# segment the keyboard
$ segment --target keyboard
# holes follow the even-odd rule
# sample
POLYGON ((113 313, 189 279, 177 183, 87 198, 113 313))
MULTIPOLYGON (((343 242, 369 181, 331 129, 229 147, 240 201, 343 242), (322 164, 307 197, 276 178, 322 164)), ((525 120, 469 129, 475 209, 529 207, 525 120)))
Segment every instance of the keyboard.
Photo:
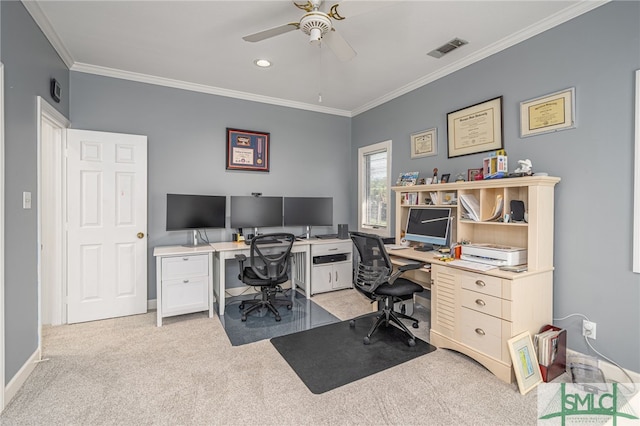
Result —
MULTIPOLYGON (((274 239, 261 239, 256 241, 256 244, 260 245, 265 244, 276 244, 280 243, 280 240, 274 239)), ((252 240, 245 240, 245 244, 248 245, 250 245, 252 240)))
POLYGON ((314 236, 319 239, 330 239, 337 238, 338 236, 338 234, 321 234, 314 236))

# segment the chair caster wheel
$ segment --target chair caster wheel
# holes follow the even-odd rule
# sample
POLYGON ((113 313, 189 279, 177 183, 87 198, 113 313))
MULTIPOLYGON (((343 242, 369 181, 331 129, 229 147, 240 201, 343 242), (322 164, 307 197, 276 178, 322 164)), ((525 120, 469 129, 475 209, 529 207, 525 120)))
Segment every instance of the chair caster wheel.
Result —
POLYGON ((276 316, 278 317, 275 317, 276 322, 277 321, 281 321, 281 317, 280 316, 276 316))
POLYGON ((408 340, 408 344, 410 347, 414 347, 416 343, 414 339, 410 339, 408 340))
POLYGON ((412 324, 412 327, 417 329, 419 326, 417 322, 416 322, 412 324))
POLYGON ((245 322, 247 320, 247 316, 246 315, 242 315, 244 316, 241 316, 241 321, 245 322))
POLYGON ((243 310, 244 308, 244 304, 240 304, 239 307, 240 310, 243 310))
POLYGON ((355 320, 350 320, 349 322, 349 326, 353 328, 354 326, 355 328, 355 320))
POLYGON ((287 304, 287 309, 290 310, 292 309, 292 305, 290 303, 288 306, 287 304))
POLYGON ((363 340, 363 342, 365 345, 369 345, 370 343, 370 338, 367 336, 365 336, 363 340))

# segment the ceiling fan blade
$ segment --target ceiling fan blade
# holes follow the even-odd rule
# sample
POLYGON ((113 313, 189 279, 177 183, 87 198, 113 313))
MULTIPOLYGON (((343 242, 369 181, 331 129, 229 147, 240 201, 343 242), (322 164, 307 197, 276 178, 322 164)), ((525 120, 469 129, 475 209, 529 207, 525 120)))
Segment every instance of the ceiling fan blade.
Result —
POLYGON ((322 39, 322 40, 334 53, 340 61, 348 61, 354 58, 357 54, 353 48, 349 44, 334 28, 326 34, 322 39))
POLYGON ((373 11, 393 4, 393 1, 369 1, 343 0, 333 4, 327 13, 335 20, 342 20, 373 11))
POLYGON ((272 28, 256 33, 249 35, 243 37, 243 40, 250 42, 256 42, 260 41, 282 34, 295 30, 299 29, 299 23, 289 23, 276 27, 272 28))

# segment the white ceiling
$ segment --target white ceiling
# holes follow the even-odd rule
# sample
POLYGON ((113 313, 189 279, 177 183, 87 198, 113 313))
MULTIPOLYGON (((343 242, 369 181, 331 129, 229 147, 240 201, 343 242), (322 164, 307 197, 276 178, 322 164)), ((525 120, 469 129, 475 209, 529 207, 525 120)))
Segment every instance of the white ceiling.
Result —
MULTIPOLYGON (((477 1, 379 1, 368 11, 334 23, 336 29, 358 54, 348 62, 340 62, 326 46, 314 47, 302 32, 294 31, 255 43, 243 41, 243 36, 300 19, 304 13, 289 1, 59 1, 22 1, 70 69, 92 73, 346 116, 353 116, 553 27, 603 4, 599 1, 477 1), (439 59, 431 58, 427 53, 456 37, 466 40, 468 44, 439 59), (256 58, 268 58, 274 65, 268 69, 260 69, 252 63, 256 58)), ((320 8, 325 11, 337 1, 327 1, 320 8)), ((352 3, 360 0, 343 0, 344 7, 352 3)))

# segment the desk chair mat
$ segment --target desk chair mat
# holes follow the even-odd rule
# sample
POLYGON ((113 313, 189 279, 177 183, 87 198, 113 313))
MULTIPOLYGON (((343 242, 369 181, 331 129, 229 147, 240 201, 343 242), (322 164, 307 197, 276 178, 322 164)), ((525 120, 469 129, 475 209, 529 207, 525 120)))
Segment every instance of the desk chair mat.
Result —
POLYGON ((219 318, 232 345, 237 346, 297 332, 340 321, 339 319, 315 303, 296 292, 293 298, 293 306, 290 311, 285 307, 280 307, 281 321, 276 322, 272 313, 264 309, 250 313, 246 321, 242 322, 239 306, 242 301, 251 298, 247 295, 228 297, 225 310, 225 315, 219 318))
POLYGON ((376 319, 376 312, 357 319, 355 327, 351 327, 347 321, 326 325, 309 330, 288 335, 272 338, 271 342, 313 394, 320 394, 387 369, 436 350, 436 347, 416 337, 416 345, 410 348, 406 343, 406 335, 395 326, 382 327, 372 336, 370 345, 363 345, 363 338, 376 319))

